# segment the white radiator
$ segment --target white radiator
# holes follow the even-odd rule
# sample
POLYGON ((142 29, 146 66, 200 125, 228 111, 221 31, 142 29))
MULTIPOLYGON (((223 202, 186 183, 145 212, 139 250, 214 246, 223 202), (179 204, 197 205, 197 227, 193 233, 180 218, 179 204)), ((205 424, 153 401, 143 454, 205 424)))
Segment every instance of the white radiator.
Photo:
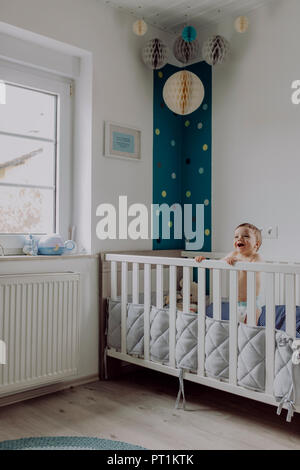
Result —
POLYGON ((76 273, 49 273, 45 274, 29 274, 0 276, 0 339, 6 343, 6 365, 0 365, 0 396, 54 382, 77 373, 78 351, 78 324, 80 275, 76 273))

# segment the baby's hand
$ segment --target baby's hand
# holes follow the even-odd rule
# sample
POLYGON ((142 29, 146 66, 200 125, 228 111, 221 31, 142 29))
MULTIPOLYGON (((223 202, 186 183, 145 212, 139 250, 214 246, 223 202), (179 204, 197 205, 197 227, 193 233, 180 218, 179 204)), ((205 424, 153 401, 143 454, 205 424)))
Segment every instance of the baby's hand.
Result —
POLYGON ((195 256, 195 261, 200 263, 202 261, 206 259, 205 257, 201 256, 197 256, 196 258, 195 256))
POLYGON ((230 257, 226 257, 224 260, 230 265, 234 265, 237 261, 237 258, 233 256, 228 256, 230 257))

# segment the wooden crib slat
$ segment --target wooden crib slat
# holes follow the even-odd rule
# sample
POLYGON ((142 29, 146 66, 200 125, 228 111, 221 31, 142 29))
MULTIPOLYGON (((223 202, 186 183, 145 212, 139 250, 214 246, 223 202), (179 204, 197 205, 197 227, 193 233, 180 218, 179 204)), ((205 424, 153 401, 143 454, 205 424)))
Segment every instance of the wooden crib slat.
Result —
POLYGON ((133 303, 138 304, 139 302, 139 264, 137 263, 133 263, 132 276, 132 299, 133 303))
POLYGON ((213 301, 213 270, 211 269, 209 269, 209 303, 211 304, 213 301))
POLYGON ((190 310, 190 305, 191 285, 191 281, 190 268, 186 266, 184 266, 183 271, 183 286, 182 290, 183 294, 183 311, 185 312, 189 312, 190 310))
POLYGON ((221 271, 221 301, 222 299, 222 298, 226 298, 228 297, 229 287, 229 278, 228 271, 222 270, 221 271))
POLYGON ((297 273, 296 278, 296 305, 300 306, 300 277, 297 273))
POLYGON ((213 269, 213 318, 219 320, 221 319, 221 271, 218 269, 213 269))
POLYGON ((156 304, 157 308, 162 308, 163 306, 163 265, 157 265, 156 268, 156 304))
POLYGON ((266 343, 266 385, 265 387, 266 393, 272 394, 273 392, 274 371, 275 351, 275 277, 273 273, 265 273, 265 282, 266 316, 266 323, 265 327, 266 343))
POLYGON ((198 329, 198 369, 197 374, 204 377, 205 371, 205 330, 206 308, 206 272, 205 268, 198 268, 198 293, 198 329))
POLYGON ((117 298, 117 262, 115 261, 111 261, 111 298, 112 300, 116 300, 117 298))
POLYGON ((251 326, 257 325, 256 324, 256 273, 254 272, 249 272, 251 271, 247 272, 247 324, 251 326))
POLYGON ((123 261, 121 271, 121 352, 125 354, 127 353, 127 309, 128 287, 128 262, 123 261))
POLYGON ((286 303, 286 299, 285 282, 285 275, 282 273, 279 274, 280 282, 279 280, 280 286, 280 296, 279 303, 280 305, 284 305, 286 303))
POLYGON ((183 311, 189 313, 190 309, 190 268, 188 267, 184 267, 183 270, 183 311))
POLYGON ((150 317, 151 295, 151 264, 144 264, 144 359, 149 361, 150 343, 150 317))
POLYGON ((276 305, 280 305, 280 280, 279 273, 275 273, 275 303, 276 305))
POLYGON ((286 333, 294 338, 296 335, 296 313, 295 290, 295 278, 294 274, 286 274, 285 277, 286 311, 286 333))
POLYGON ((175 368, 175 357, 176 335, 176 277, 176 266, 170 266, 169 271, 169 354, 170 366, 175 368))
POLYGON ((237 335, 238 331, 237 309, 238 293, 238 271, 230 271, 229 304, 230 311, 229 312, 229 383, 235 385, 237 381, 237 367, 238 345, 237 335))

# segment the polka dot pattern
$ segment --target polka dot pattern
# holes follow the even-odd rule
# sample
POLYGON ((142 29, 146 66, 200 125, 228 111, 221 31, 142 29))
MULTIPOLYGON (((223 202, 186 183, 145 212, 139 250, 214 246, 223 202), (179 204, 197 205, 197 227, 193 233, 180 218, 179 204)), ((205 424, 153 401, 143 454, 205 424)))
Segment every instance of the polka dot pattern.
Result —
MULTIPOLYGON (((195 208, 196 204, 203 204, 205 208, 204 214, 204 226, 205 232, 203 251, 211 251, 211 114, 211 67, 203 61, 186 67, 200 77, 205 89, 205 101, 196 111, 186 116, 181 116, 170 111, 163 101, 163 88, 166 81, 171 75, 178 71, 178 67, 168 64, 163 69, 153 72, 154 83, 153 106, 154 131, 153 136, 153 204, 167 204, 174 213, 184 215, 184 204, 192 204, 192 229, 195 230, 196 225, 203 223, 198 219, 195 208)), ((156 233, 153 242, 153 249, 186 249, 184 230, 182 239, 178 240, 174 238, 174 220, 164 220, 159 210, 157 220, 159 228, 156 233), (170 239, 164 239, 162 223, 170 232, 170 239)), ((190 240, 191 245, 194 240, 190 240)))

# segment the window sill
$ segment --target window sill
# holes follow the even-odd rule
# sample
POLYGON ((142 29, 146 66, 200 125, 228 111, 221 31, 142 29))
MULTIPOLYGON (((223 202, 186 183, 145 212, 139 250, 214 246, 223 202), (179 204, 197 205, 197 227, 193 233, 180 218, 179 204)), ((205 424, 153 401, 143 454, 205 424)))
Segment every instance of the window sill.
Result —
POLYGON ((27 255, 23 254, 25 255, 13 255, 15 256, 10 255, 0 256, 0 262, 3 261, 34 261, 39 260, 37 261, 64 259, 62 260, 81 258, 97 258, 100 256, 97 254, 80 254, 58 255, 39 255, 33 256, 27 255))

